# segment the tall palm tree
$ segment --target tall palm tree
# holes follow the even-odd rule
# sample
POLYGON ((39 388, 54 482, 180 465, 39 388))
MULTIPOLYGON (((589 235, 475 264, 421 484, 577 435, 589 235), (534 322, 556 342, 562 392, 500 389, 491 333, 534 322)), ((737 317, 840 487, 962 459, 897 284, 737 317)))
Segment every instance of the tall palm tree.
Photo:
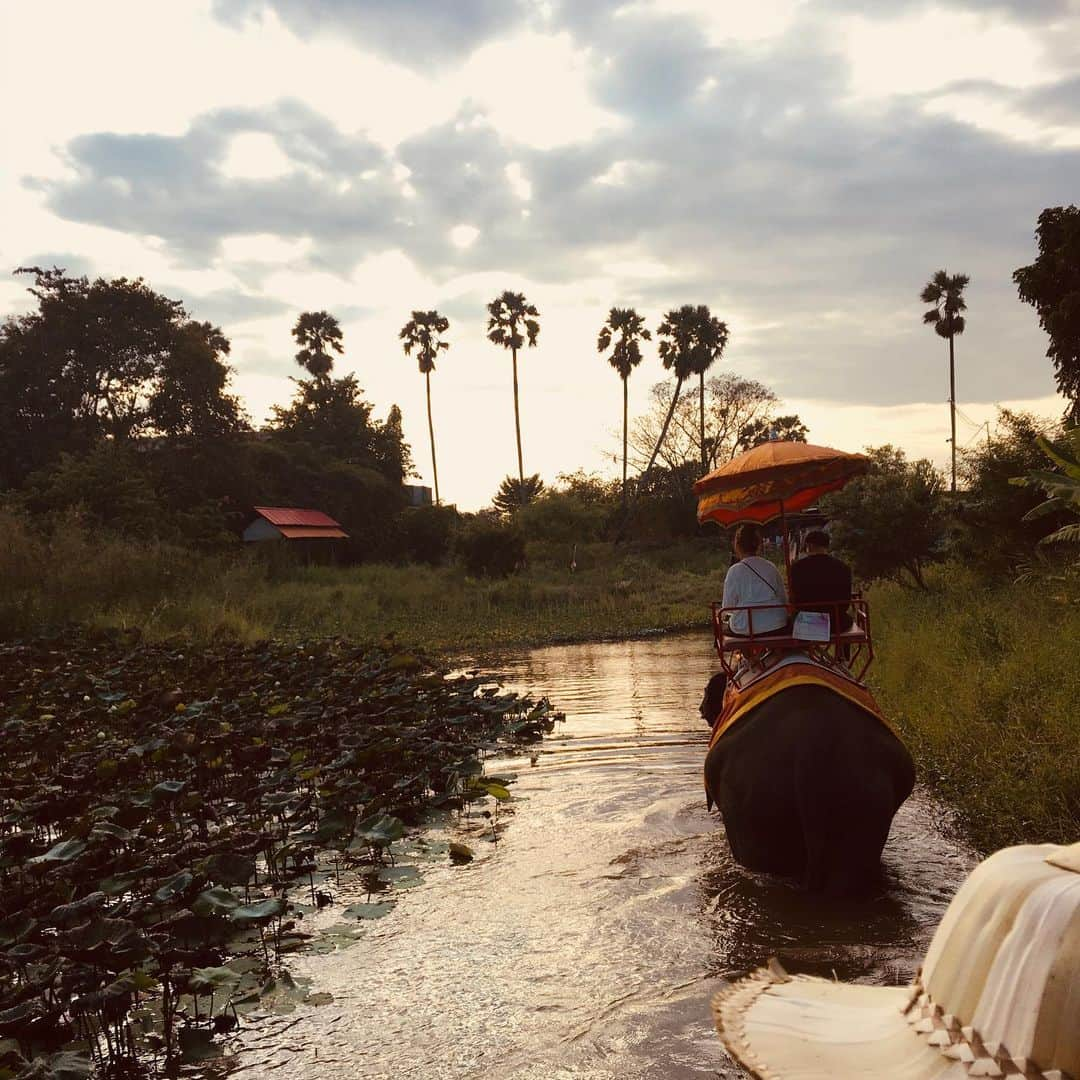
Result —
POLYGON ((699 305, 695 310, 697 325, 697 343, 694 352, 693 370, 699 377, 700 452, 703 473, 708 471, 708 459, 705 426, 705 373, 722 355, 729 336, 727 324, 713 316, 706 305, 699 305))
MULTIPOLYGON (((728 338, 728 330, 724 323, 712 316, 706 305, 684 305, 667 313, 657 332, 661 340, 658 347, 658 353, 665 368, 675 371, 677 383, 664 423, 648 464, 642 476, 647 478, 662 446, 678 401, 683 382, 694 373, 702 374, 722 352, 728 338)), ((702 397, 701 420, 701 442, 704 462, 704 410, 702 397)))
POLYGON ((296 362, 318 380, 328 379, 333 366, 333 359, 329 350, 343 354, 341 327, 337 319, 325 311, 301 313, 292 330, 292 336, 301 347, 295 356, 296 362))
POLYGON ((622 500, 625 507, 627 491, 628 376, 642 359, 640 340, 651 340, 651 334, 644 324, 645 320, 632 308, 623 309, 612 307, 598 338, 598 351, 604 353, 611 347, 614 339, 614 348, 607 360, 619 373, 623 386, 623 443, 622 500))
POLYGON ((535 347, 540 328, 538 309, 526 301, 524 294, 505 290, 501 295, 488 304, 487 336, 490 341, 511 351, 513 360, 513 381, 516 440, 519 471, 520 490, 524 495, 525 483, 521 443, 517 367, 518 350, 527 342, 530 347, 535 347))
POLYGON ((449 343, 441 340, 439 336, 447 331, 449 326, 448 319, 435 311, 419 311, 413 310, 411 320, 400 330, 399 337, 404 343, 403 348, 407 357, 416 349, 419 371, 425 376, 428 419, 433 471, 433 479, 436 505, 440 504, 435 445, 431 406, 430 375, 435 369, 435 360, 439 352, 449 348, 449 343))
POLYGON ((933 325, 937 334, 949 341, 950 414, 951 420, 951 491, 956 492, 956 405, 954 351, 954 338, 965 330, 965 319, 960 313, 967 308, 962 294, 971 279, 965 274, 950 275, 944 270, 938 270, 920 293, 921 302, 934 304, 932 308, 924 313, 923 320, 925 324, 933 325))

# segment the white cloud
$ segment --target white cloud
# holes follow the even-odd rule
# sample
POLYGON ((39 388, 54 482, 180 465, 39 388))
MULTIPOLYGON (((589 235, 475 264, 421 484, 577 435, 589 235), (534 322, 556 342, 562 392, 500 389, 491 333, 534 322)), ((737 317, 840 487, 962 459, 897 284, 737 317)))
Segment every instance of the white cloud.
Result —
POLYGON ((450 85, 456 87, 459 96, 479 103, 495 128, 505 139, 540 150, 587 139, 604 129, 618 127, 618 119, 592 102, 588 87, 590 52, 575 46, 569 34, 541 34, 528 32, 483 46, 473 54, 450 85))
POLYGON ((222 263, 227 264, 237 262, 274 263, 272 264, 295 262, 311 252, 312 243, 309 237, 292 240, 266 233, 261 234, 225 236, 222 241, 222 263))
POLYGON ((520 162, 512 162, 506 166, 505 174, 512 190, 517 197, 523 201, 529 201, 532 197, 532 184, 525 175, 520 162))
POLYGON ((618 9, 615 15, 622 16, 641 14, 655 15, 687 15, 698 19, 705 30, 710 45, 722 45, 734 42, 750 43, 779 36, 791 26, 807 0, 689 0, 637 0, 618 9))
POLYGON ((983 79, 1017 87, 1032 86, 1048 78, 1042 48, 1034 32, 990 14, 985 15, 935 8, 921 14, 886 20, 856 16, 837 21, 837 29, 850 69, 850 87, 854 96, 861 98, 928 92, 958 81, 983 79))
POLYGON ((246 132, 234 136, 230 139, 227 153, 220 166, 221 173, 229 179, 251 179, 255 180, 270 179, 286 175, 294 168, 294 164, 281 149, 273 135, 261 132, 246 132))
POLYGON ((456 247, 463 250, 467 249, 473 245, 480 234, 480 230, 474 226, 467 224, 458 224, 450 229, 448 235, 451 243, 456 247))

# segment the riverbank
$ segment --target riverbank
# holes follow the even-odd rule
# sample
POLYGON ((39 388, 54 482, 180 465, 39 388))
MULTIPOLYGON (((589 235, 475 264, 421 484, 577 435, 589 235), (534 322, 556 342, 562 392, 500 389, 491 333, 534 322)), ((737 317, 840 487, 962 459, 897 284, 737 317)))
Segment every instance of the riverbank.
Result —
MULTIPOLYGON (((720 592, 727 557, 718 544, 698 541, 653 550, 600 544, 579 546, 573 572, 570 549, 532 544, 524 572, 503 580, 469 578, 460 567, 370 565, 339 567, 274 566, 245 552, 235 556, 207 555, 171 546, 64 532, 47 547, 13 523, 4 530, 9 543, 0 546, 0 636, 18 637, 66 623, 135 630, 148 642, 180 638, 194 645, 335 637, 371 642, 392 633, 402 646, 487 661, 506 651, 546 644, 628 638, 679 630, 708 631, 707 602, 720 592)), ((1071 840, 1080 834, 1080 607, 1057 596, 1047 582, 987 584, 963 568, 951 565, 934 569, 926 595, 883 584, 871 590, 877 655, 870 682, 911 747, 922 773, 963 815, 973 840, 985 850, 1020 840, 1071 840)))
POLYGON ((1040 583, 987 585, 965 569, 951 564, 933 574, 931 593, 917 593, 882 585, 872 591, 876 657, 869 679, 882 705, 908 742, 922 776, 960 812, 970 838, 985 852, 1016 842, 1074 842, 1080 835, 1080 606, 1055 596, 1051 586, 1040 583))

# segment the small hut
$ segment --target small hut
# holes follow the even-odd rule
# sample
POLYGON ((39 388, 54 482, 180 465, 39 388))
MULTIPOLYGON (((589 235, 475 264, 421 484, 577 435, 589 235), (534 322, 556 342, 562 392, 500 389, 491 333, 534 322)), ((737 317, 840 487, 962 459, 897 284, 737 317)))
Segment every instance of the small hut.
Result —
POLYGON ((245 542, 279 541, 283 540, 304 542, 302 546, 306 547, 313 542, 347 539, 348 535, 337 521, 321 511, 303 508, 254 506, 256 517, 244 531, 242 537, 245 542))

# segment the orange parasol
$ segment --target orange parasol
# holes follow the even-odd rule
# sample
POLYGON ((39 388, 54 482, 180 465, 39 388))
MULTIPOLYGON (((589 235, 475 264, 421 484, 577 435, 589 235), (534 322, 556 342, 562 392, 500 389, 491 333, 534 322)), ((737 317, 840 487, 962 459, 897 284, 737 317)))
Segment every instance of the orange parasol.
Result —
POLYGON ((764 443, 736 457, 693 484, 698 500, 698 522, 714 521, 725 526, 743 522, 764 524, 776 518, 810 507, 824 494, 838 489, 855 476, 865 472, 869 463, 865 456, 798 442, 776 441, 764 443))

